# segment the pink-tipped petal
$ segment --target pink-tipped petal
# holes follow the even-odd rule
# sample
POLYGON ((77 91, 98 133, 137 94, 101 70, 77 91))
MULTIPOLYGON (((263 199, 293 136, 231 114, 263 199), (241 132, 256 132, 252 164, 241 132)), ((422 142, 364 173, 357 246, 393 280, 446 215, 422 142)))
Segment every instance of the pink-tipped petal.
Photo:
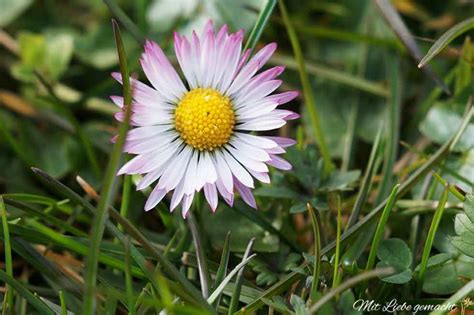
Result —
POLYGON ((291 101, 297 97, 298 97, 299 93, 298 91, 288 91, 290 92, 285 92, 268 96, 267 97, 268 100, 274 101, 278 103, 279 105, 284 104, 291 101))
POLYGON ((145 211, 147 211, 151 210, 163 199, 166 194, 166 191, 162 189, 157 189, 159 188, 155 187, 148 198, 145 205, 145 211))
POLYGON ((246 186, 241 183, 236 178, 235 181, 235 186, 245 203, 246 203, 251 207, 255 209, 257 209, 257 207, 255 199, 250 189, 246 186))
POLYGON ((212 211, 215 212, 216 209, 218 204, 218 199, 216 186, 214 184, 210 184, 208 183, 204 185, 204 193, 207 201, 212 211))
POLYGON ((275 155, 271 155, 272 159, 266 163, 278 169, 285 170, 290 170, 292 169, 292 165, 287 161, 280 157, 275 155))
POLYGON ((266 136, 265 138, 273 141, 283 148, 292 146, 296 144, 297 142, 293 139, 284 137, 266 136))
POLYGON ((182 202, 182 215, 183 219, 186 219, 187 215, 192 203, 194 196, 194 192, 193 194, 187 195, 184 196, 182 202))

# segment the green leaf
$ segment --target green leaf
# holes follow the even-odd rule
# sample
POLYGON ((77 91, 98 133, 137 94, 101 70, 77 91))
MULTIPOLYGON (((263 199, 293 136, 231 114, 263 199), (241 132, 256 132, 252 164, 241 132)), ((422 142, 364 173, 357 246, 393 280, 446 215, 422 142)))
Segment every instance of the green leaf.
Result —
POLYGON ((0 0, 0 27, 4 27, 13 21, 29 7, 33 1, 31 0, 0 0))
POLYGON ((464 203, 464 210, 467 216, 469 217, 470 221, 474 223, 474 194, 468 194, 467 196, 466 194, 466 199, 464 203))
POLYGON ((409 282, 412 278, 412 271, 404 266, 395 264, 392 264, 385 261, 380 261, 376 266, 377 268, 392 267, 395 269, 395 273, 392 275, 384 277, 380 277, 381 280, 388 283, 397 284, 403 284, 409 282))
POLYGON ((351 189, 353 184, 359 179, 361 172, 358 170, 354 170, 346 172, 341 171, 337 170, 332 172, 327 180, 323 181, 318 189, 318 190, 323 191, 334 191, 347 190, 351 189))
POLYGON ((456 248, 465 254, 469 256, 474 258, 474 198, 474 194, 471 193, 466 195, 464 206, 465 213, 461 213, 456 215, 455 222, 455 231, 458 236, 452 237, 451 242, 456 248))
POLYGON ((465 20, 457 24, 444 33, 432 46, 427 53, 419 63, 418 67, 422 67, 438 54, 452 41, 460 35, 470 29, 474 27, 474 17, 465 20))
MULTIPOLYGON (((254 247, 256 251, 271 252, 275 252, 279 249, 279 244, 277 236, 267 233, 260 225, 237 212, 232 208, 222 207, 214 213, 207 211, 202 211, 202 224, 208 235, 209 240, 214 248, 222 248, 226 234, 229 230, 232 234, 230 245, 231 252, 241 252, 245 251, 247 244, 252 237, 256 237, 257 240, 254 247)), ((244 208, 245 211, 255 211, 254 209, 250 209, 244 208)))
POLYGON ((296 315, 307 315, 309 314, 306 308, 304 300, 302 298, 295 294, 292 294, 290 300, 291 305, 292 305, 296 315))
POLYGON ((474 259, 463 255, 457 257, 443 262, 447 256, 445 256, 438 258, 439 254, 430 258, 427 270, 426 269, 425 280, 423 286, 423 291, 432 294, 450 294, 455 292, 464 285, 463 279, 474 279, 474 270, 472 267, 474 263, 474 259), (429 266, 431 262, 432 266, 429 266))
POLYGON ((45 67, 47 69, 48 73, 52 79, 58 79, 67 69, 71 60, 74 48, 74 42, 73 37, 70 33, 62 32, 49 32, 45 34, 47 48, 46 52, 45 67))
POLYGON ((396 238, 393 238, 382 241, 379 248, 377 252, 377 257, 382 261, 384 261, 394 266, 402 266, 406 268, 410 268, 412 261, 412 255, 410 250, 407 244, 403 240, 396 238))
POLYGON ((474 234, 474 225, 467 215, 464 213, 460 213, 456 215, 455 220, 455 231, 457 235, 460 235, 465 232, 470 232, 474 234))
POLYGON ((402 284, 408 282, 412 279, 412 271, 409 269, 412 262, 412 254, 407 244, 403 240, 395 238, 383 240, 377 252, 377 256, 381 261, 377 264, 377 268, 392 267, 395 269, 395 273, 392 275, 380 278, 385 282, 397 284, 402 284))
POLYGON ((362 312, 358 310, 354 306, 355 298, 353 292, 350 290, 348 290, 341 294, 338 307, 340 311, 341 314, 350 315, 362 315, 362 312))
MULTIPOLYGON (((420 125, 421 132, 427 137, 437 143, 443 143, 448 139, 456 132, 457 126, 459 126, 462 120, 462 117, 442 104, 438 104, 430 109, 426 117, 420 125)), ((457 150, 466 150, 474 147, 474 124, 470 123, 455 148, 457 150)))

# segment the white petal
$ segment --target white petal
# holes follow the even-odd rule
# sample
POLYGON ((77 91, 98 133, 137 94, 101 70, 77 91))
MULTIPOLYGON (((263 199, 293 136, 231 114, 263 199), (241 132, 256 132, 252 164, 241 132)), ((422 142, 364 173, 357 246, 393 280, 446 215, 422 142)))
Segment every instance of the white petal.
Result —
POLYGON ((185 195, 183 198, 182 205, 182 217, 185 219, 192 203, 194 197, 194 193, 193 193, 189 195, 185 195))
POLYGON ((184 146, 183 150, 179 154, 173 162, 174 163, 169 163, 168 167, 165 170, 158 184, 159 188, 164 188, 168 191, 174 189, 183 177, 187 168, 189 162, 191 158, 192 150, 189 146, 184 146))
POLYGON ((217 173, 220 180, 226 191, 231 194, 233 193, 233 185, 232 174, 230 169, 225 160, 224 156, 220 152, 219 150, 215 150, 213 156, 214 164, 216 167, 217 173))
POLYGON ((265 149, 269 149, 274 148, 278 146, 276 142, 266 137, 257 136, 246 133, 238 132, 234 132, 234 136, 250 145, 260 148, 265 149))
POLYGON ((282 119, 278 118, 264 118, 258 117, 244 122, 240 124, 235 127, 236 130, 259 131, 263 131, 277 129, 281 127, 286 124, 286 121, 282 119))
POLYGON ((207 201, 210 206, 212 211, 214 212, 216 210, 218 203, 218 199, 216 186, 214 184, 210 184, 208 183, 204 185, 204 193, 207 201))
POLYGON ((145 211, 148 211, 154 208, 163 198, 166 194, 166 191, 163 189, 158 189, 157 185, 152 191, 146 202, 145 207, 145 211))
POLYGON ((225 148, 229 151, 234 158, 246 169, 251 169, 258 172, 268 172, 268 168, 265 163, 260 162, 248 157, 241 152, 229 145, 228 144, 225 148))
POLYGON ((250 158, 255 159, 253 160, 264 162, 269 160, 270 159, 270 155, 266 152, 266 150, 256 147, 245 142, 236 137, 233 137, 230 142, 230 144, 234 147, 240 152, 250 158))
POLYGON ((241 182, 248 187, 254 188, 254 184, 253 180, 251 176, 240 163, 238 163, 232 155, 224 150, 220 151, 223 155, 227 164, 232 172, 233 175, 241 182))

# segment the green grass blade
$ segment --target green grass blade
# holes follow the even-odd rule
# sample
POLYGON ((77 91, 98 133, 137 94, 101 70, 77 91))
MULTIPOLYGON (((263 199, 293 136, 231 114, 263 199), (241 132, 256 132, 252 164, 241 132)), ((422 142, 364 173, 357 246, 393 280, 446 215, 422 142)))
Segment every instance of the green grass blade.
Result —
POLYGON ((333 298, 346 290, 363 281, 366 281, 372 278, 377 277, 390 275, 394 272, 393 268, 380 268, 382 269, 377 269, 362 273, 349 279, 344 282, 339 286, 332 289, 318 300, 315 304, 310 307, 309 312, 311 314, 316 314, 320 308, 333 298))
POLYGON ((303 91, 304 101, 309 114, 314 135, 322 155, 324 163, 324 169, 326 176, 334 167, 324 134, 320 123, 320 119, 318 114, 310 81, 305 67, 305 63, 303 55, 297 35, 287 11, 283 0, 278 0, 279 6, 285 26, 287 30, 290 41, 298 66, 299 73, 303 91))
POLYGON ((437 208, 434 214, 428 233, 423 250, 422 258, 421 260, 418 280, 417 287, 417 294, 420 294, 423 284, 428 262, 435 236, 444 212, 446 203, 448 198, 449 189, 448 185, 446 185, 441 197, 437 208))
POLYGON ((224 279, 209 297, 207 300, 209 304, 212 304, 223 291, 225 287, 238 272, 256 256, 256 254, 253 254, 246 259, 241 261, 224 279))
POLYGON ((130 85, 126 56, 119 27, 117 23, 113 20, 113 25, 122 78, 124 78, 123 83, 123 88, 125 115, 124 120, 120 126, 117 140, 113 147, 109 162, 105 173, 101 196, 94 219, 92 223, 90 253, 87 257, 86 263, 85 280, 86 289, 84 296, 83 314, 87 315, 95 313, 95 304, 96 282, 98 267, 98 259, 100 252, 100 246, 105 228, 105 224, 108 214, 107 210, 112 201, 116 191, 116 175, 120 162, 131 115, 131 109, 132 93, 130 85))
MULTIPOLYGON (((124 178, 123 182, 122 195, 122 200, 120 210, 120 214, 127 219, 129 210, 130 202, 130 198, 132 182, 132 179, 130 175, 125 175, 124 178)), ((119 230, 123 231, 123 227, 119 226, 119 230)))
POLYGON ((54 315, 54 313, 43 301, 30 291, 20 282, 16 280, 12 277, 0 269, 0 280, 6 283, 15 289, 16 292, 26 299, 28 303, 36 309, 40 314, 49 315, 54 315))
POLYGON ((376 157, 379 150, 382 130, 382 124, 379 128, 372 147, 367 167, 358 193, 357 198, 346 226, 346 230, 355 224, 364 205, 366 201, 369 190, 375 170, 374 168, 375 164, 376 157))
MULTIPOLYGON (((234 289, 231 299, 228 311, 228 315, 232 315, 235 311, 237 308, 239 301, 242 288, 243 275, 245 268, 245 266, 238 271, 236 279, 234 289)), ((255 238, 252 238, 249 242, 243 256, 242 261, 245 261, 249 256, 252 250, 253 246, 255 242, 255 238)))
POLYGON ((37 217, 41 218, 46 222, 53 224, 62 229, 76 236, 81 237, 87 237, 87 234, 80 230, 70 225, 66 222, 51 215, 35 208, 27 204, 9 198, 9 195, 4 195, 5 201, 10 205, 27 213, 32 217, 37 217))
POLYGON ((372 269, 374 265, 377 252, 379 246, 382 239, 386 224, 387 224, 391 211, 396 203, 398 190, 401 185, 397 184, 393 188, 386 205, 379 220, 375 233, 370 250, 368 259, 366 265, 366 272, 372 269))
POLYGON ((455 25, 443 34, 432 46, 429 50, 427 54, 423 57, 418 66, 419 68, 423 67, 432 59, 437 55, 451 42, 460 35, 474 27, 474 17, 471 17, 455 25))
MULTIPOLYGON (((201 237, 197 222, 191 210, 188 215, 187 221, 193 240, 197 259, 200 283, 201 287, 201 291, 203 298, 207 299, 209 295, 209 274, 206 257, 205 256, 203 244, 201 240, 201 237)), ((195 203, 196 206, 196 200, 195 203)))
POLYGON ((387 130, 387 139, 385 143, 384 162, 382 172, 382 181, 379 188, 379 192, 376 199, 378 204, 387 197, 394 182, 393 169, 398 153, 398 144, 400 135, 401 107, 401 91, 400 72, 399 70, 400 66, 398 57, 387 56, 386 61, 387 72, 389 77, 391 96, 389 100, 389 108, 386 126, 387 130))
POLYGON ((336 239, 336 244, 334 258, 334 264, 333 277, 332 288, 336 287, 338 284, 338 278, 339 280, 338 274, 340 255, 340 249, 341 241, 340 243, 341 229, 342 220, 341 213, 342 209, 341 203, 341 199, 340 194, 337 194, 337 218, 336 239))
POLYGON ((318 291, 320 275, 321 271, 321 239, 319 225, 316 214, 310 203, 307 203, 307 207, 310 217, 312 226, 314 242, 314 253, 315 261, 313 267, 313 277, 311 287, 310 296, 311 300, 315 298, 318 291))
MULTIPOLYGON (((325 65, 317 63, 304 60, 304 67, 308 74, 310 74, 319 78, 329 80, 367 93, 385 98, 390 97, 390 92, 383 84, 366 79, 360 76, 343 71, 331 68, 325 65)), ((274 55, 270 61, 273 64, 284 65, 289 69, 299 71, 299 65, 297 59, 296 61, 289 57, 284 55, 274 55)))
POLYGON ((107 6, 112 14, 127 30, 134 38, 139 44, 143 44, 145 41, 145 37, 140 30, 135 24, 120 7, 114 0, 102 0, 107 6))
MULTIPOLYGON (((2 222, 3 232, 4 247, 5 261, 4 259, 5 264, 6 274, 11 277, 13 277, 13 267, 11 247, 10 236, 8 225, 8 222, 6 214, 6 210, 4 202, 2 197, 0 195, 0 214, 2 222)), ((7 302, 7 306, 10 311, 10 314, 14 314, 14 294, 12 286, 8 285, 6 289, 7 289, 6 296, 5 298, 7 302)))
POLYGON ((63 291, 59 291, 60 304, 61 308, 61 315, 67 315, 67 307, 65 299, 64 293, 63 291))
MULTIPOLYGON (((422 59, 422 54, 414 38, 397 11, 389 0, 374 0, 375 4, 382 14, 388 24, 406 47, 408 51, 416 62, 420 62, 422 59)), ((451 94, 449 88, 438 76, 431 67, 427 67, 422 69, 423 73, 444 90, 446 94, 451 94)))
POLYGON ((128 311, 130 315, 136 315, 135 302, 133 286, 133 281, 131 269, 131 265, 130 248, 129 243, 130 245, 130 240, 124 244, 125 254, 125 285, 127 301, 128 311))
POLYGON ((276 0, 267 0, 260 12, 258 16, 257 20, 248 38, 244 48, 244 51, 248 49, 251 51, 254 49, 265 27, 268 22, 276 4, 276 0))
MULTIPOLYGON (((230 248, 231 232, 229 231, 226 236, 223 246, 223 248, 220 262, 219 267, 217 271, 215 281, 212 288, 213 292, 217 287, 223 280, 226 277, 230 254, 230 248)), ((216 299, 216 301, 212 304, 216 307, 219 307, 221 295, 219 295, 216 299)))

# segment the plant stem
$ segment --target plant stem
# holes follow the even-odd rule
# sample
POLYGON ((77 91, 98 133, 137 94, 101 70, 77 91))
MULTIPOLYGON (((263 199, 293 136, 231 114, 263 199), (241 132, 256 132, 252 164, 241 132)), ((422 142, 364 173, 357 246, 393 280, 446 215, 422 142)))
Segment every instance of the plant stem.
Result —
POLYGON ((449 189, 448 185, 446 185, 441 197, 438 207, 433 217, 427 237, 423 250, 422 259, 420 264, 420 268, 418 280, 416 296, 417 295, 418 297, 421 292, 423 285, 424 279, 429 257, 436 233, 445 209, 445 205, 447 201, 449 189))
POLYGON ((209 295, 208 274, 208 268, 203 246, 201 240, 196 221, 192 210, 188 214, 187 220, 192 236, 196 253, 197 258, 201 289, 203 298, 207 299, 209 295))
POLYGON ((324 171, 327 176, 334 167, 321 125, 314 98, 310 81, 306 71, 304 58, 297 35, 287 11, 283 0, 279 0, 279 6, 285 26, 287 30, 290 41, 298 66, 299 73, 302 86, 305 103, 310 116, 311 123, 316 141, 317 141, 324 163, 324 171))
MULTIPOLYGON (((5 205, 2 197, 0 195, 0 214, 2 222, 4 247, 5 261, 6 274, 13 278, 13 268, 11 248, 10 237, 5 205)), ((7 289, 5 298, 7 302, 9 311, 10 309, 10 314, 14 314, 14 304, 13 287, 8 284, 6 286, 7 289)))

